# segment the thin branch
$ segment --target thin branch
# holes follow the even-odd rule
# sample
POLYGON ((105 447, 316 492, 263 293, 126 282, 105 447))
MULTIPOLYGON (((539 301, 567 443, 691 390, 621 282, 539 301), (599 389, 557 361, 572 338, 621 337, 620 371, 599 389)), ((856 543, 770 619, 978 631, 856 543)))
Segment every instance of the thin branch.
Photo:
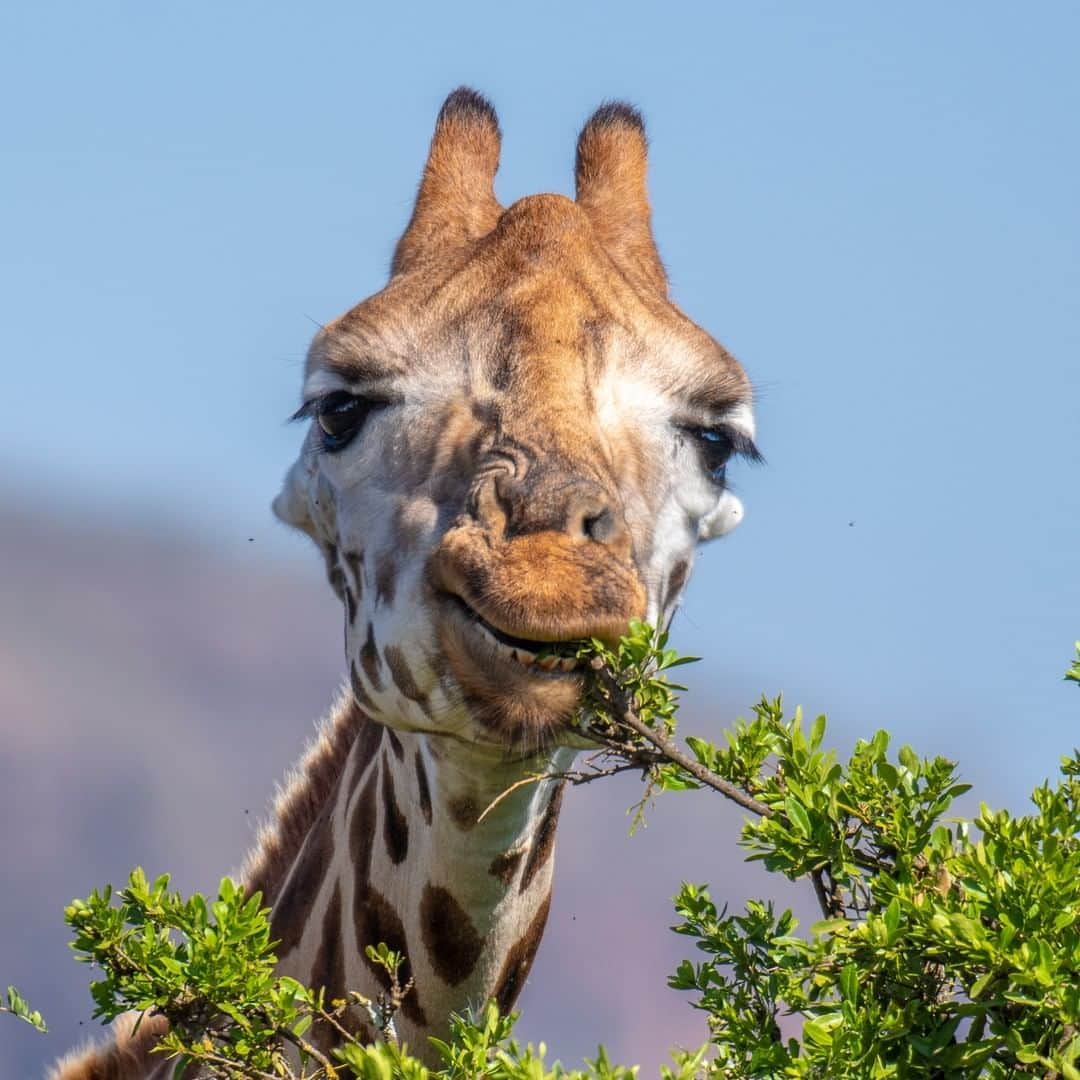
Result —
POLYGON ((320 1051, 305 1040, 282 1027, 278 1033, 282 1038, 291 1043, 302 1052, 308 1055, 318 1062, 330 1076, 336 1075, 336 1068, 320 1051))
POLYGON ((618 722, 624 724, 660 751, 663 756, 678 765, 698 781, 749 811, 761 817, 772 817, 773 809, 758 801, 704 766, 694 758, 684 753, 675 743, 641 721, 630 706, 625 694, 608 672, 594 663, 594 668, 605 683, 614 703, 622 714, 618 722))
MULTIPOLYGON (((1064 1052, 1072 1041, 1076 1034, 1076 1026, 1068 1023, 1064 1025, 1062 1038, 1060 1039, 1056 1049, 1061 1052, 1064 1052)), ((1045 1080, 1058 1080, 1060 1073, 1055 1069, 1050 1069, 1045 1075, 1045 1080)))
POLYGON ((827 917, 831 917, 832 914, 828 896, 825 889, 822 875, 822 871, 819 869, 811 872, 810 876, 813 886, 816 898, 823 914, 827 917))
POLYGON ((506 798, 516 790, 529 785, 555 778, 553 774, 547 773, 536 773, 528 776, 512 784, 497 795, 481 813, 477 819, 477 825, 506 798))
POLYGON ((684 753, 671 741, 639 720, 632 710, 627 709, 620 720, 656 747, 668 758, 704 785, 713 789, 750 812, 762 817, 771 817, 774 812, 770 807, 748 795, 737 787, 708 769, 694 758, 684 753))
POLYGON ((330 1023, 346 1041, 355 1041, 355 1035, 347 1030, 338 1019, 338 1016, 343 1015, 348 1008, 353 1007, 365 1008, 369 1000, 358 995, 362 1000, 347 1004, 341 1008, 331 1012, 323 1008, 317 1008, 318 1015, 325 1021, 330 1023))
MULTIPOLYGON (((282 1080, 281 1076, 260 1070, 254 1070, 249 1066, 240 1066, 233 1060, 218 1054, 212 1051, 200 1048, 196 1050, 178 1052, 168 1055, 168 1059, 174 1057, 187 1056, 195 1060, 216 1065, 226 1070, 226 1075, 233 1076, 241 1076, 245 1075, 260 1080, 282 1080)), ((289 1080, 293 1076, 290 1069, 289 1080)))
POLYGON ((532 774, 514 783, 498 794, 477 818, 477 823, 481 822, 495 807, 516 790, 529 785, 545 781, 565 781, 577 787, 597 780, 629 771, 644 771, 665 759, 659 754, 654 759, 651 755, 637 760, 624 761, 618 764, 601 768, 589 762, 590 771, 575 770, 532 774))

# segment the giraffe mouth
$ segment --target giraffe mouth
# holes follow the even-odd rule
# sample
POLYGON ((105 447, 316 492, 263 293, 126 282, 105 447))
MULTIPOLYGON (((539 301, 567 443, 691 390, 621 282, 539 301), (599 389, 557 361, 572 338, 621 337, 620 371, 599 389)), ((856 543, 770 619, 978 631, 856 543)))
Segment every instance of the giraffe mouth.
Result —
POLYGON ((455 593, 445 593, 451 605, 476 633, 483 637, 498 656, 515 663, 537 674, 554 675, 564 675, 574 672, 581 665, 577 653, 580 643, 575 641, 564 641, 531 639, 511 634, 491 624, 460 596, 455 593))

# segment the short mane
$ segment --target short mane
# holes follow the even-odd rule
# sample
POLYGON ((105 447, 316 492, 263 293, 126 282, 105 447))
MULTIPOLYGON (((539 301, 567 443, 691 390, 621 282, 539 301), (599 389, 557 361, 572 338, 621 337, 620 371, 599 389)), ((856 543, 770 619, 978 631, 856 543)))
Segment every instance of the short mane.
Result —
POLYGON ((277 791, 269 820, 262 823, 255 845, 245 858, 239 877, 247 893, 262 892, 263 906, 272 906, 312 826, 340 778, 357 735, 365 725, 375 724, 360 708, 352 692, 346 686, 341 692, 328 713, 319 722, 316 732, 298 763, 290 769, 277 791))

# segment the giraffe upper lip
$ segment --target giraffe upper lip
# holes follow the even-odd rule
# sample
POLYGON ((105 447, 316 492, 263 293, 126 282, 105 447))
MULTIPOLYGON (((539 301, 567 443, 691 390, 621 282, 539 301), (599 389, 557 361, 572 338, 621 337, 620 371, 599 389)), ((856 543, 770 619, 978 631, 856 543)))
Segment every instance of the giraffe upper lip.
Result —
POLYGON ((499 642, 509 647, 536 653, 544 649, 551 649, 570 644, 576 645, 577 641, 570 642, 553 638, 530 638, 509 633, 495 625, 483 616, 467 601, 457 593, 447 592, 447 596, 452 604, 467 617, 478 624, 499 642))

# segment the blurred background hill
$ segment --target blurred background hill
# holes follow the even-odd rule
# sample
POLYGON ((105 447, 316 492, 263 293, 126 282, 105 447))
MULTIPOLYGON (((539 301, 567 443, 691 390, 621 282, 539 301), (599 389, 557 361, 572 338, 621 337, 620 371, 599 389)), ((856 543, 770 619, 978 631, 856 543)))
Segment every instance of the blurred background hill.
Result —
MULTIPOLYGON (((272 521, 267 507, 302 435, 283 421, 296 408, 303 354, 315 327, 382 286, 395 240, 407 220, 435 115, 448 90, 466 81, 493 98, 506 136, 496 192, 505 205, 532 191, 570 191, 576 131, 602 99, 626 97, 646 113, 655 229, 677 303, 743 360, 756 385, 764 469, 731 468, 748 516, 733 536, 703 550, 673 632, 677 648, 706 658, 690 669, 685 723, 713 734, 766 691, 830 714, 830 741, 842 747, 882 726, 923 751, 958 758, 977 799, 1017 808, 1076 740, 1076 694, 1060 682, 1080 625, 1080 142, 1073 135, 1080 108, 1080 7, 1059 0, 1028 7, 997 1, 943 5, 608 3, 356 5, 337 0, 98 6, 51 0, 0 6, 0 189, 0 983, 15 982, 53 1024, 49 1037, 0 1019, 0 1077, 29 1078, 89 1029, 88 973, 67 956, 62 905, 139 864, 205 890, 240 860, 274 788, 336 690, 341 666, 341 621, 312 550, 272 521)), ((602 1040, 649 1076, 668 1045, 701 1037, 693 1011, 662 984, 680 952, 667 899, 687 875, 733 901, 779 887, 742 864, 732 841, 739 818, 697 798, 663 798, 647 831, 628 841, 624 811, 639 791, 629 780, 571 792, 560 833, 553 921, 525 996, 523 1033, 573 1063, 602 1040)))

